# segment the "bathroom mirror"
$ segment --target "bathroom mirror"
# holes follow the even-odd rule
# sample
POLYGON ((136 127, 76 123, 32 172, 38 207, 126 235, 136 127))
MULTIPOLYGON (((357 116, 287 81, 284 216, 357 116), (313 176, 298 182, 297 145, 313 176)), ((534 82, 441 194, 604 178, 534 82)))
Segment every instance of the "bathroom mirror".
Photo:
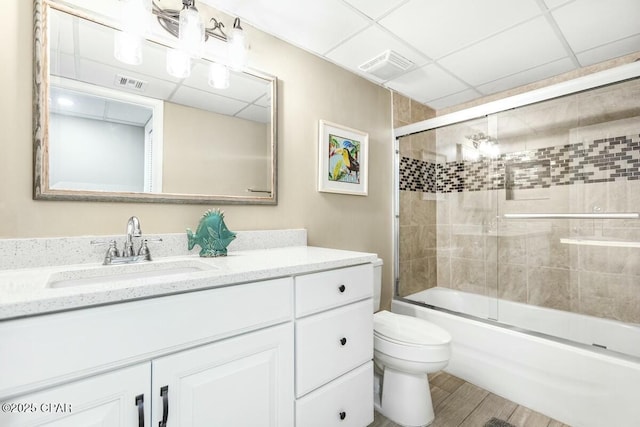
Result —
POLYGON ((154 37, 144 41, 141 65, 127 65, 114 58, 114 22, 50 0, 34 0, 34 199, 49 200, 119 201, 126 202, 276 204, 276 91, 277 78, 257 72, 231 72, 227 89, 215 89, 208 84, 209 61, 205 58, 192 61, 191 75, 181 80, 166 73, 165 59, 166 50, 173 40, 154 37))

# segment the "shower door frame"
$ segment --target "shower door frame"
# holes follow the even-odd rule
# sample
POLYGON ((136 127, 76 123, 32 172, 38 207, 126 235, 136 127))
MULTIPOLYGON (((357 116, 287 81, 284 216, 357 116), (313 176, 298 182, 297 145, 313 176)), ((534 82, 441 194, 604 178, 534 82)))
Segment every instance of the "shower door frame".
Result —
POLYGON ((444 115, 396 128, 393 130, 394 148, 394 185, 393 230, 394 234, 393 243, 394 263, 393 282, 394 286, 392 298, 412 302, 399 296, 400 270, 399 266, 400 260, 399 254, 400 240, 400 190, 399 173, 400 153, 399 148, 400 138, 414 134, 483 117, 516 108, 608 85, 640 77, 640 60, 545 87, 444 115))

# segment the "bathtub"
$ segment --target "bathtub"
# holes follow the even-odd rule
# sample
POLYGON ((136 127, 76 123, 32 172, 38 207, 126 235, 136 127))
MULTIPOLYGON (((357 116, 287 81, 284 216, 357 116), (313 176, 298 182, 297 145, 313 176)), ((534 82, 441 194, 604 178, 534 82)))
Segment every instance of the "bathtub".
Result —
POLYGON ((500 300, 437 287, 392 302, 392 311, 425 319, 446 329, 453 337, 451 359, 445 371, 496 394, 572 426, 581 427, 636 427, 640 426, 640 326, 500 300), (415 303, 444 307, 447 310, 435 310, 415 303), (505 326, 506 323, 518 325, 521 329, 505 326), (500 323, 486 319, 495 319, 499 313, 500 323))

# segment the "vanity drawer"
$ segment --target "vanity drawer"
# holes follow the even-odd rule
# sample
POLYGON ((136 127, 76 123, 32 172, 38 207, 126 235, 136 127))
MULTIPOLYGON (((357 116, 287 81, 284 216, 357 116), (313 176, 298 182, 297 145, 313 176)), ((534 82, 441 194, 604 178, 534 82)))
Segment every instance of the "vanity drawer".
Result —
POLYGON ((300 399, 296 403, 296 426, 309 427, 360 427, 369 425, 373 422, 374 412, 372 395, 373 391, 373 361, 365 364, 300 399))
POLYGON ((363 301, 302 319, 296 322, 295 337, 296 359, 296 396, 301 396, 372 359, 373 355, 373 321, 372 300, 368 299, 363 301))
POLYGON ((373 263, 299 276, 295 278, 295 303, 296 317, 300 317, 370 297, 373 295, 373 263))

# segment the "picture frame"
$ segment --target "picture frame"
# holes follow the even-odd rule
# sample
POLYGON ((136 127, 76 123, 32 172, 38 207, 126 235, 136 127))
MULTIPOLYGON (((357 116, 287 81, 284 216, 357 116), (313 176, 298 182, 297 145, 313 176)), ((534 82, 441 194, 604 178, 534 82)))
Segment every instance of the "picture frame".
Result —
POLYGON ((319 119, 318 130, 318 192, 336 193, 352 195, 367 196, 368 192, 368 133, 319 119))

